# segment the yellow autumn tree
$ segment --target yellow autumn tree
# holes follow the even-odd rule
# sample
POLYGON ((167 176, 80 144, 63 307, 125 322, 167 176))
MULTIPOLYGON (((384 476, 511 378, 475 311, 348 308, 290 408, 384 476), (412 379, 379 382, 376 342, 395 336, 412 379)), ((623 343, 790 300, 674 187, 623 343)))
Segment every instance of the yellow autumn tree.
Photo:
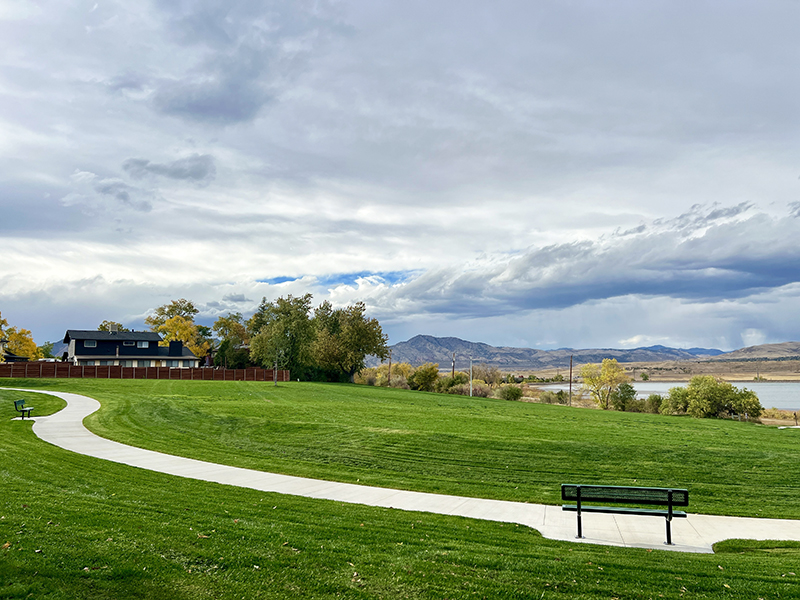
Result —
POLYGON ((616 359, 608 359, 603 359, 602 364, 591 363, 584 365, 581 369, 580 373, 583 380, 583 386, 591 395, 600 408, 605 410, 609 409, 612 394, 619 388, 619 385, 628 381, 628 377, 624 374, 624 370, 618 363, 616 359))
POLYGON ((0 338, 7 341, 6 350, 18 356, 26 357, 30 360, 37 360, 42 358, 42 353, 35 343, 31 331, 23 328, 9 327, 8 321, 0 316, 0 338))
POLYGON ((201 336, 196 325, 187 317, 176 315, 165 320, 163 324, 152 327, 153 331, 162 335, 163 339, 160 343, 161 346, 168 346, 170 341, 181 341, 187 347, 199 358, 205 357, 208 353, 210 349, 210 343, 201 336))

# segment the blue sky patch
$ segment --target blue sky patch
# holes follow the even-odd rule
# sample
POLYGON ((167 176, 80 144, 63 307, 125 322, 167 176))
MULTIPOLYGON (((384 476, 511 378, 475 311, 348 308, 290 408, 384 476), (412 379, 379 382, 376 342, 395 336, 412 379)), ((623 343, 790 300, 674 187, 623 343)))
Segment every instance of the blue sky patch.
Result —
POLYGON ((418 271, 409 270, 407 271, 386 271, 382 272, 362 271, 353 273, 333 274, 317 277, 318 284, 326 286, 347 285, 353 285, 359 279, 367 277, 377 277, 381 279, 386 283, 390 285, 402 282, 407 280, 418 271))

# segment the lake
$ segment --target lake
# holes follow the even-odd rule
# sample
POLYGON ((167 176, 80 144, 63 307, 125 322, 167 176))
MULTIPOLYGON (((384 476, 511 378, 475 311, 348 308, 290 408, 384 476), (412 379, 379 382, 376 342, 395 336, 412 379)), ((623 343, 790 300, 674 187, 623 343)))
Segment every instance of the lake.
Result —
MULTIPOLYGON (((800 382, 731 382, 734 386, 740 389, 745 388, 754 391, 765 408, 776 408, 795 411, 800 410, 800 382)), ((670 388, 681 386, 685 387, 689 382, 635 382, 633 385, 639 398, 645 398, 651 394, 667 395, 670 388)), ((540 388, 555 391, 562 390, 569 391, 569 384, 550 384, 540 388)), ((580 384, 573 384, 573 391, 580 389, 580 384)))

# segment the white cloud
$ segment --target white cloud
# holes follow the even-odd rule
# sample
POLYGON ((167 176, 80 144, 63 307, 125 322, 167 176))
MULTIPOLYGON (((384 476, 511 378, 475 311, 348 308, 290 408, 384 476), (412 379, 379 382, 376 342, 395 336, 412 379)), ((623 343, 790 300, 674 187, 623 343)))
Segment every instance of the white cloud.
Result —
POLYGON ((207 307, 206 313, 252 310, 263 295, 309 292, 342 303, 364 298, 393 334, 438 333, 516 345, 597 345, 647 343, 734 346, 746 340, 793 335, 771 313, 794 309, 797 280, 797 163, 796 68, 798 3, 732 3, 723 14, 715 2, 596 3, 462 2, 228 2, 206 0, 194 3, 51 5, 46 12, 27 2, 0 9, 0 33, 8 49, 0 66, 0 160, 3 260, 0 270, 0 310, 18 310, 33 331, 54 318, 32 307, 66 304, 65 318, 92 310, 114 320, 137 316, 173 297, 188 296, 207 307))

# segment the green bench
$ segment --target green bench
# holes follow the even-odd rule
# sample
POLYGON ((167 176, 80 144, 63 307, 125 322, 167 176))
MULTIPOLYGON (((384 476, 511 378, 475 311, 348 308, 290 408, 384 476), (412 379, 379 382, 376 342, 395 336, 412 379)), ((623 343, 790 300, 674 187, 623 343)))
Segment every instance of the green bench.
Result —
POLYGON ((19 400, 14 400, 15 409, 22 414, 22 418, 24 421, 26 414, 30 418, 30 414, 34 407, 25 406, 25 399, 19 400))
POLYGON ((671 530, 672 518, 686 518, 686 512, 676 511, 674 507, 688 507, 688 490, 684 489, 591 485, 561 484, 562 501, 576 503, 562 505, 562 510, 577 512, 578 537, 583 539, 581 513, 600 513, 657 516, 663 516, 666 520, 666 545, 672 545, 671 530), (583 502, 592 502, 633 505, 638 506, 607 506, 587 505, 583 502), (641 507, 641 505, 650 506, 657 505, 667 507, 658 509, 641 507))

